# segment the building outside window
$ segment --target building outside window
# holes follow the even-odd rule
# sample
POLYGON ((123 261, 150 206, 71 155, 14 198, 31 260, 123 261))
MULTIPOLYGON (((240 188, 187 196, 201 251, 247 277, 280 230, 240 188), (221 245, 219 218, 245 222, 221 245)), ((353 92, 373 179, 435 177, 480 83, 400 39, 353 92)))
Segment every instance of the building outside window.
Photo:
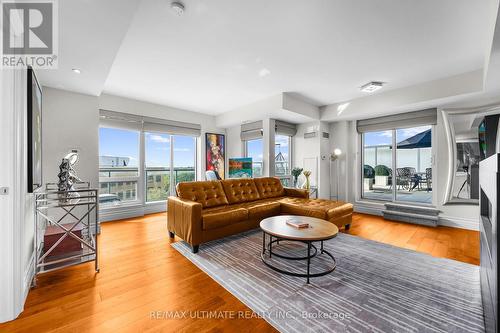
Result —
POLYGON ((139 140, 140 132, 131 130, 101 127, 99 130, 99 147, 100 151, 99 162, 99 167, 100 197, 105 199, 100 200, 103 206, 120 202, 124 203, 137 201, 138 199, 136 195, 139 177, 138 161, 139 159, 139 140), (134 194, 128 197, 124 194, 129 191, 134 194))

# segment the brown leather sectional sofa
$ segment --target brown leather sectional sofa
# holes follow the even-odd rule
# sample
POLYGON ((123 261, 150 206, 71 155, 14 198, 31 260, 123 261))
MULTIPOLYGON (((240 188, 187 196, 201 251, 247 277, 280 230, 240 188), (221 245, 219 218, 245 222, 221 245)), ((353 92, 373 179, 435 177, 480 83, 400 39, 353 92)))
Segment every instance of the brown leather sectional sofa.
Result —
POLYGON ((185 182, 179 183, 176 188, 178 197, 170 196, 168 200, 168 219, 167 224, 170 237, 178 236, 191 245, 194 253, 197 252, 200 244, 258 227, 261 220, 268 217, 282 214, 308 216, 324 219, 336 224, 339 228, 344 226, 348 229, 352 219, 353 206, 349 203, 318 199, 309 199, 307 190, 283 188, 279 179, 271 177, 249 179, 234 179, 218 181, 207 181, 185 182))

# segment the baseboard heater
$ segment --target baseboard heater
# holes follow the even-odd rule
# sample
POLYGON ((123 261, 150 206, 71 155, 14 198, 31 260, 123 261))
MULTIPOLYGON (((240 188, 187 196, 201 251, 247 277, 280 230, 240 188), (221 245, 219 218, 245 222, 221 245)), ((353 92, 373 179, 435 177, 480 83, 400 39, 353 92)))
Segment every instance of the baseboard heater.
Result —
POLYGON ((434 208, 392 203, 386 203, 385 208, 382 212, 385 219, 409 223, 436 227, 438 224, 440 211, 434 208))

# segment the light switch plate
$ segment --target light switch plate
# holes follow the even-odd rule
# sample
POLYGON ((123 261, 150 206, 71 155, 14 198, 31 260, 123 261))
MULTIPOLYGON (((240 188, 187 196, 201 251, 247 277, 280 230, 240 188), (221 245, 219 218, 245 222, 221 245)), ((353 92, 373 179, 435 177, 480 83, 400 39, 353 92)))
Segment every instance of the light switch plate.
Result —
POLYGON ((9 193, 9 188, 7 187, 0 187, 0 195, 8 195, 9 193))

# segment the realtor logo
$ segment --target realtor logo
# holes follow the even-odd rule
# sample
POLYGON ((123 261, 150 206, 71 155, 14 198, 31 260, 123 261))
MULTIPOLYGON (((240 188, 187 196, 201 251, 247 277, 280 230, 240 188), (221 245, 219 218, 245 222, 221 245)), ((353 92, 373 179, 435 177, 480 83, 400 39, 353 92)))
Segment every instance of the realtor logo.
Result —
POLYGON ((1 0, 1 6, 2 28, 2 67, 25 67, 29 66, 46 69, 57 68, 57 5, 56 0, 45 0, 41 1, 33 0, 1 0))

